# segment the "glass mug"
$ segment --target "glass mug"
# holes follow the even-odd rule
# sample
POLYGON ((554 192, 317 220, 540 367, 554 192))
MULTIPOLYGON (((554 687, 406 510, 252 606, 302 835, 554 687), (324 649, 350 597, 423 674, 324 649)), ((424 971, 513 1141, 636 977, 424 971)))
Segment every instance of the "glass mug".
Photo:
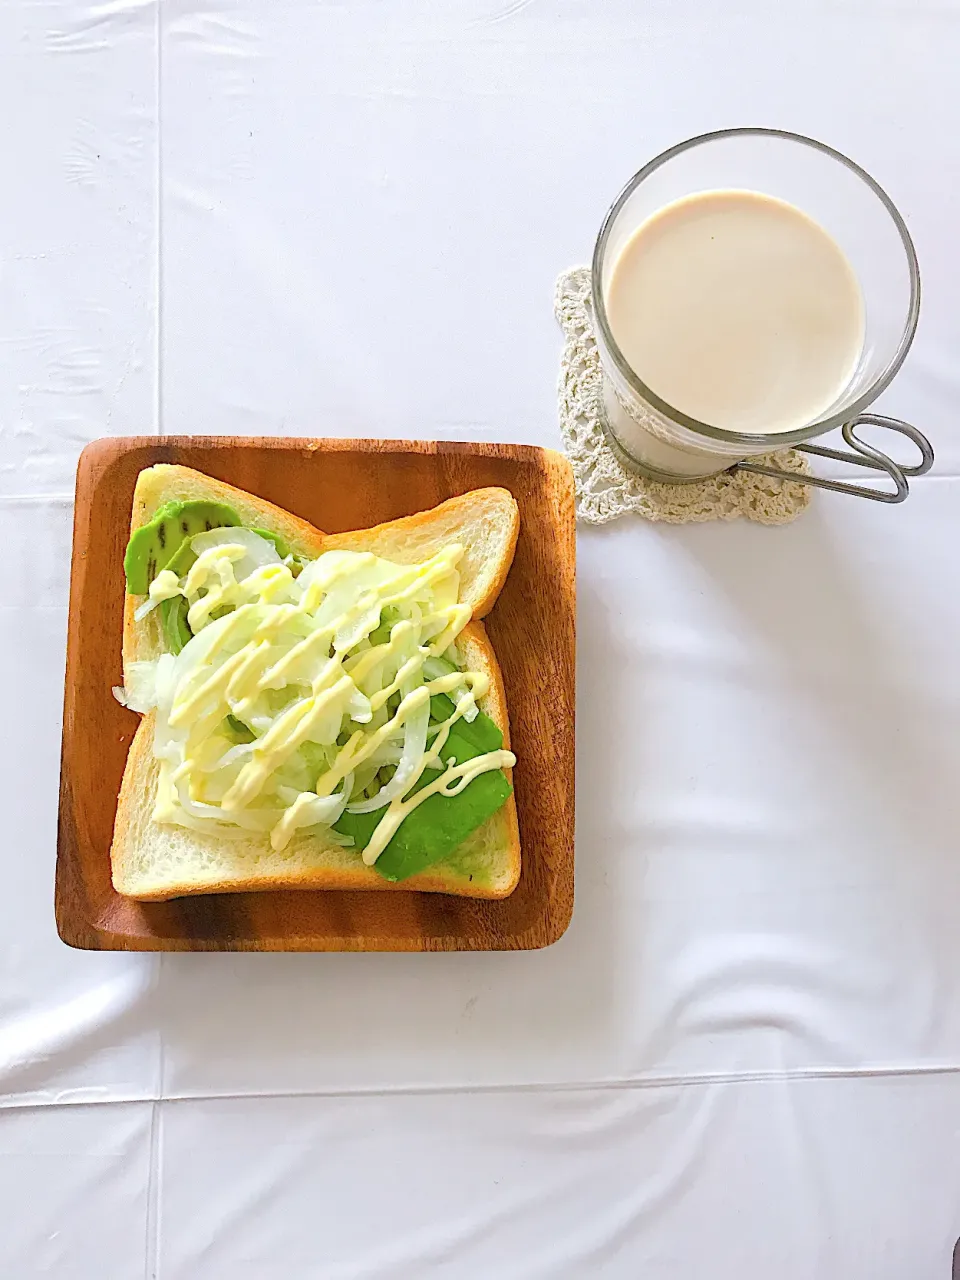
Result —
POLYGON ((704 134, 670 148, 651 161, 628 182, 605 217, 595 247, 592 266, 592 291, 596 338, 603 375, 604 426, 616 454, 625 465, 650 479, 670 483, 691 482, 735 467, 886 502, 901 502, 908 494, 907 477, 925 473, 933 464, 933 450, 923 434, 906 422, 865 412, 898 372, 913 341, 919 315, 920 281, 916 254, 904 221, 887 195, 865 171, 837 151, 801 135, 772 129, 740 128, 704 134), (865 312, 864 342, 858 364, 838 399, 821 416, 794 430, 746 434, 700 422, 667 403, 640 379, 624 357, 611 330, 606 303, 611 276, 621 250, 638 227, 663 207, 694 193, 731 189, 757 192, 789 202, 815 219, 844 251, 859 280, 865 312), (805 452, 886 472, 894 482, 895 492, 775 469, 751 459, 792 445, 805 452), (888 429, 910 438, 920 451, 921 461, 913 466, 900 465, 855 433, 863 425, 888 429), (805 443, 839 426, 851 452, 805 443))

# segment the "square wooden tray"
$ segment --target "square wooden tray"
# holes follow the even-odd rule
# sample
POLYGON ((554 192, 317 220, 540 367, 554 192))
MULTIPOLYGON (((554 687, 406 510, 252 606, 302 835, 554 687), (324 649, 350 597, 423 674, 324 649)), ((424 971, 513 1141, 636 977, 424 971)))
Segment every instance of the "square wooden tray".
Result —
POLYGON ((558 453, 517 445, 342 440, 148 437, 100 440, 84 449, 77 476, 64 713, 55 902, 59 936, 74 947, 109 950, 215 950, 312 951, 529 949, 549 945, 563 934, 572 913, 574 869, 575 560, 573 482, 569 465, 558 453), (487 624, 504 676, 517 766, 514 775, 522 848, 522 879, 511 897, 497 903, 414 892, 284 892, 199 896, 156 905, 121 898, 111 885, 109 853, 121 776, 138 717, 115 702, 110 688, 121 682, 123 563, 134 484, 140 470, 158 461, 188 465, 275 502, 332 534, 420 511, 475 487, 500 484, 515 494, 522 519, 514 564, 487 624))

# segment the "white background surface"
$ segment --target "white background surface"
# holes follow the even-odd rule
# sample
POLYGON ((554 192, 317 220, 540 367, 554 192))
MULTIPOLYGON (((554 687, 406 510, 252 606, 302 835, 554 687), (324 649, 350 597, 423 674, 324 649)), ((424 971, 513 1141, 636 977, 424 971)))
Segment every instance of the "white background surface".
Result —
POLYGON ((0 538, 0 653, 6 693, 0 798, 6 821, 0 917, 0 1272, 13 1280, 270 1280, 452 1277, 851 1280, 946 1280, 960 1224, 960 653, 959 205, 960 5, 954 0, 649 0, 275 1, 8 0, 0 9, 0 538), (793 527, 621 525, 579 535, 577 908, 568 935, 550 951, 525 955, 153 957, 72 953, 57 941, 51 906, 73 469, 82 443, 101 434, 196 431, 501 439, 555 445, 558 335, 550 313, 555 274, 588 258, 603 211, 622 182, 657 150, 693 132, 746 122, 793 128, 828 140, 873 171, 905 213, 921 259, 925 295, 916 347, 882 407, 913 419, 934 438, 939 466, 898 510, 823 495, 793 527))

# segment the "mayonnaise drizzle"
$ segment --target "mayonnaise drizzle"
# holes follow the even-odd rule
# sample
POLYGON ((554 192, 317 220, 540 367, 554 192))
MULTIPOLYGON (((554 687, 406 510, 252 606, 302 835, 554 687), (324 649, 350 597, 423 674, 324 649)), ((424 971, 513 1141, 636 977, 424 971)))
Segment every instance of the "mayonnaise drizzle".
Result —
POLYGON ((365 778, 383 762, 396 761, 408 731, 407 761, 414 765, 403 794, 392 797, 361 856, 372 866, 407 815, 432 794, 455 795, 483 772, 514 765, 514 755, 503 749, 444 767, 439 756, 452 728, 488 692, 489 679, 480 672, 455 672, 425 681, 423 663, 448 651, 472 614, 458 599, 460 545, 448 546, 420 565, 397 565, 365 552, 331 551, 309 565, 298 580, 280 558, 237 575, 248 548, 227 541, 203 551, 183 579, 163 578, 157 596, 185 595, 193 637, 173 663, 172 675, 158 699, 155 751, 162 767, 154 818, 224 835, 268 831, 273 849, 282 850, 302 827, 333 826, 350 800, 356 771, 366 765, 365 778), (431 695, 456 692, 456 708, 416 759, 431 695), (386 615, 392 619, 388 639, 375 643, 368 638, 386 615), (410 791, 427 768, 444 771, 414 794, 410 791), (252 742, 237 743, 237 729, 248 726, 252 742), (394 695, 400 695, 399 706, 387 708, 394 695))

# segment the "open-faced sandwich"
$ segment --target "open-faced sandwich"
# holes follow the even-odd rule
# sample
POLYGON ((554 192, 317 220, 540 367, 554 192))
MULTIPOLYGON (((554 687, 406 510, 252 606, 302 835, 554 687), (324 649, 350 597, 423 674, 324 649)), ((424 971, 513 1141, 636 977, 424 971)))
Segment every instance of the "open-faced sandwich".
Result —
POLYGON ((157 464, 138 476, 125 561, 124 684, 114 695, 143 717, 131 746, 120 793, 111 855, 113 882, 119 893, 147 901, 201 893, 271 889, 412 889, 487 898, 506 897, 518 883, 520 852, 506 706, 498 664, 481 621, 495 601, 512 562, 518 529, 518 507, 508 490, 477 489, 422 513, 359 531, 329 536, 280 508, 188 468, 157 464))

